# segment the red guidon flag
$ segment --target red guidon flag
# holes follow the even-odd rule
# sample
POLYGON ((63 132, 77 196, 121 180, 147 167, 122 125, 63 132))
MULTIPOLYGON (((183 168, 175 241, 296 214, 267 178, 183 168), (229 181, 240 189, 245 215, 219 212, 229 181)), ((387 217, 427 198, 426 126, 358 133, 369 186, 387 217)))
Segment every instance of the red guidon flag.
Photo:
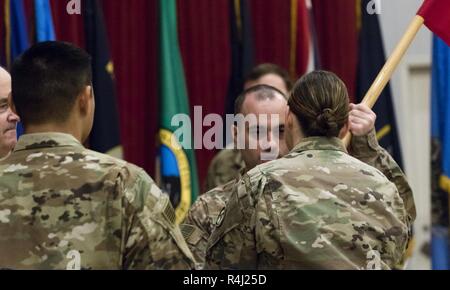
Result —
POLYGON ((425 25, 434 33, 438 36, 450 46, 450 0, 425 0, 423 4, 418 13, 425 21, 425 25))

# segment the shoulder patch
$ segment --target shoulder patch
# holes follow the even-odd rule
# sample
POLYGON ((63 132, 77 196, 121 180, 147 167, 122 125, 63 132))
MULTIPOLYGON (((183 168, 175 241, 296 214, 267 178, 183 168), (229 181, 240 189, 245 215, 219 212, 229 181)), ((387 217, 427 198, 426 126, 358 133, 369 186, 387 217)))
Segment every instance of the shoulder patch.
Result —
POLYGON ((225 216, 226 211, 226 207, 224 207, 219 214, 217 218, 216 225, 217 228, 221 227, 221 226, 223 223, 225 216))
POLYGON ((189 239, 195 231, 195 227, 191 225, 186 224, 182 224, 181 226, 180 224, 180 229, 183 236, 185 240, 189 240, 189 239))
POLYGON ((162 213, 165 219, 169 222, 171 226, 174 226, 176 221, 176 218, 175 211, 172 206, 169 200, 167 198, 162 213))

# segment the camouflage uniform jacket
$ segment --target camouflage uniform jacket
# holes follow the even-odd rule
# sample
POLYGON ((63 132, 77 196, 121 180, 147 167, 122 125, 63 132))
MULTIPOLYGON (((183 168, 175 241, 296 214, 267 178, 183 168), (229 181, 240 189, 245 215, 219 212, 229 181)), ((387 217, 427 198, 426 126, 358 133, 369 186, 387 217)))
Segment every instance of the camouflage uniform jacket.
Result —
POLYGON ((395 186, 378 170, 348 155, 341 141, 336 138, 306 138, 289 154, 284 158, 261 165, 250 171, 235 185, 225 211, 217 220, 216 228, 209 239, 206 260, 206 268, 211 269, 391 269, 401 261, 409 238, 408 221, 404 203, 395 186))
POLYGON ((216 188, 235 180, 240 177, 240 172, 246 168, 245 163, 242 157, 240 150, 234 149, 224 149, 217 154, 213 159, 208 169, 208 172, 206 184, 206 190, 208 191, 216 188))
POLYGON ((190 209, 186 218, 181 227, 183 234, 200 268, 203 268, 205 260, 206 249, 208 240, 215 227, 219 215, 224 212, 226 205, 236 181, 237 180, 233 180, 226 184, 227 185, 220 186, 199 197, 190 209))
POLYGON ((175 222, 174 211, 167 198, 142 169, 117 159, 85 149, 72 135, 56 133, 23 135, 12 154, 5 160, 0 163, 0 268, 13 269, 191 269, 193 265, 193 258, 175 222))
MULTIPOLYGON (((237 171, 234 179, 224 185, 219 186, 199 197, 190 210, 187 217, 182 226, 186 240, 197 261, 204 264, 207 242, 210 236, 213 231, 218 217, 223 211, 232 192, 233 186, 242 175, 237 171)), ((380 146, 376 138, 376 133, 373 129, 367 136, 353 137, 351 145, 351 155, 356 158, 380 170, 389 180, 395 184, 400 194, 408 208, 408 215, 411 225, 415 217, 415 207, 411 189, 407 181, 405 176, 397 164, 385 149, 380 146)), ((221 160, 222 153, 219 153, 216 158, 213 164, 221 160)), ((235 169, 226 171, 235 173, 235 169)), ((245 172, 245 168, 243 168, 241 172, 245 172)))
POLYGON ((407 180, 405 175, 394 159, 392 157, 386 150, 379 145, 376 135, 376 131, 372 130, 367 136, 359 137, 353 137, 349 151, 350 154, 361 161, 374 167, 381 171, 388 179, 396 185, 397 189, 405 204, 408 215, 409 222, 412 224, 416 218, 416 209, 412 190, 407 180))

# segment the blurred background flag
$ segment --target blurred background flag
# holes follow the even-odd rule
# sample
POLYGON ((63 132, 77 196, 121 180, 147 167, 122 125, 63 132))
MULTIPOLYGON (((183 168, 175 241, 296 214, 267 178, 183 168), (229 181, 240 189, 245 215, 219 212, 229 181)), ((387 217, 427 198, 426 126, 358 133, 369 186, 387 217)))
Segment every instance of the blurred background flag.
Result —
POLYGON ((160 54, 159 56, 160 62, 160 165, 161 185, 163 190, 169 194, 172 203, 176 211, 176 220, 179 224, 183 221, 191 205, 195 200, 199 192, 199 188, 195 152, 190 148, 181 148, 181 146, 174 146, 172 138, 177 127, 172 126, 172 118, 178 114, 190 115, 190 111, 183 66, 179 45, 177 27, 177 11, 176 0, 159 0, 160 18, 160 54))
MULTIPOLYGON (((249 5, 249 0, 229 0, 230 32, 231 60, 231 73, 228 85, 228 90, 226 98, 225 109, 225 114, 234 114, 234 109, 235 101, 239 95, 243 90, 244 84, 244 80, 253 68, 255 64, 254 49, 254 40, 251 11, 249 5)), ((231 129, 224 126, 225 140, 231 140, 231 129)))
POLYGON ((446 0, 425 0, 418 13, 424 20, 425 25, 435 34, 433 41, 432 93, 432 110, 431 114, 432 120, 432 170, 431 174, 432 178, 432 240, 431 244, 432 262, 432 268, 435 270, 450 270, 449 239, 449 214, 450 174, 450 46, 450 1, 446 0))
POLYGON ((92 62, 93 82, 96 105, 95 118, 93 128, 89 141, 89 147, 93 150, 100 152, 106 153, 119 158, 123 157, 122 149, 120 140, 118 112, 114 80, 114 66, 110 54, 106 29, 101 5, 98 0, 83 1, 83 11, 85 34, 87 52, 92 56, 92 62))
POLYGON ((448 239, 449 227, 449 205, 450 183, 450 47, 441 39, 435 36, 433 42, 432 94, 432 189, 432 222, 433 226, 432 237, 432 259, 433 269, 438 270, 449 270, 450 265, 449 258, 449 243, 448 239))
POLYGON ((7 0, 7 4, 10 5, 10 30, 8 34, 10 37, 11 50, 11 54, 9 58, 11 62, 18 56, 28 48, 30 44, 28 32, 23 0, 7 0))
MULTIPOLYGON (((11 67, 13 60, 26 50, 30 45, 29 37, 27 27, 27 23, 25 13, 23 0, 6 0, 6 5, 5 9, 7 9, 9 5, 10 19, 7 26, 7 45, 10 44, 10 48, 7 49, 7 56, 8 66, 11 67)), ((20 122, 17 127, 17 134, 19 138, 24 132, 23 127, 20 122)))
POLYGON ((9 19, 9 13, 8 11, 8 16, 5 12, 5 8, 6 4, 5 0, 0 0, 0 65, 4 67, 6 67, 5 51, 5 24, 8 22, 6 18, 8 17, 9 19))
MULTIPOLYGON (((360 21, 359 44, 359 56, 357 80, 357 91, 356 96, 358 102, 361 102, 374 81, 386 62, 383 39, 378 16, 377 14, 370 15, 366 10, 370 0, 362 0, 357 3, 361 12, 359 16, 361 17, 360 21)), ((389 83, 382 93, 379 99, 373 109, 378 116, 376 122, 377 136, 382 147, 386 148, 400 166, 403 167, 402 156, 398 135, 395 113, 393 105, 391 89, 389 83)))
POLYGON ((291 24, 290 69, 291 78, 295 80, 307 73, 313 71, 316 67, 316 63, 317 47, 315 44, 315 39, 312 15, 312 6, 310 0, 291 0, 291 24))
POLYGON ((49 0, 35 0, 34 5, 35 3, 35 9, 36 31, 36 38, 37 42, 52 41, 56 40, 55 32, 51 8, 49 0))

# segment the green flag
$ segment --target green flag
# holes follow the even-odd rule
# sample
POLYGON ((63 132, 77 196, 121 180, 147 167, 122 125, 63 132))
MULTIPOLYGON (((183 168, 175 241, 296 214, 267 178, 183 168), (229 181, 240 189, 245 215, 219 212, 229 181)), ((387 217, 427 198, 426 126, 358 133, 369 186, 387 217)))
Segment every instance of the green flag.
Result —
POLYGON ((176 0, 159 0, 160 18, 160 134, 160 166, 161 182, 162 189, 168 193, 173 205, 176 210, 176 219, 178 223, 183 221, 191 205, 195 200, 199 191, 197 169, 194 150, 192 148, 182 148, 173 142, 174 132, 180 128, 172 126, 172 119, 175 115, 182 114, 189 116, 190 112, 185 79, 178 39, 177 27, 176 0))

